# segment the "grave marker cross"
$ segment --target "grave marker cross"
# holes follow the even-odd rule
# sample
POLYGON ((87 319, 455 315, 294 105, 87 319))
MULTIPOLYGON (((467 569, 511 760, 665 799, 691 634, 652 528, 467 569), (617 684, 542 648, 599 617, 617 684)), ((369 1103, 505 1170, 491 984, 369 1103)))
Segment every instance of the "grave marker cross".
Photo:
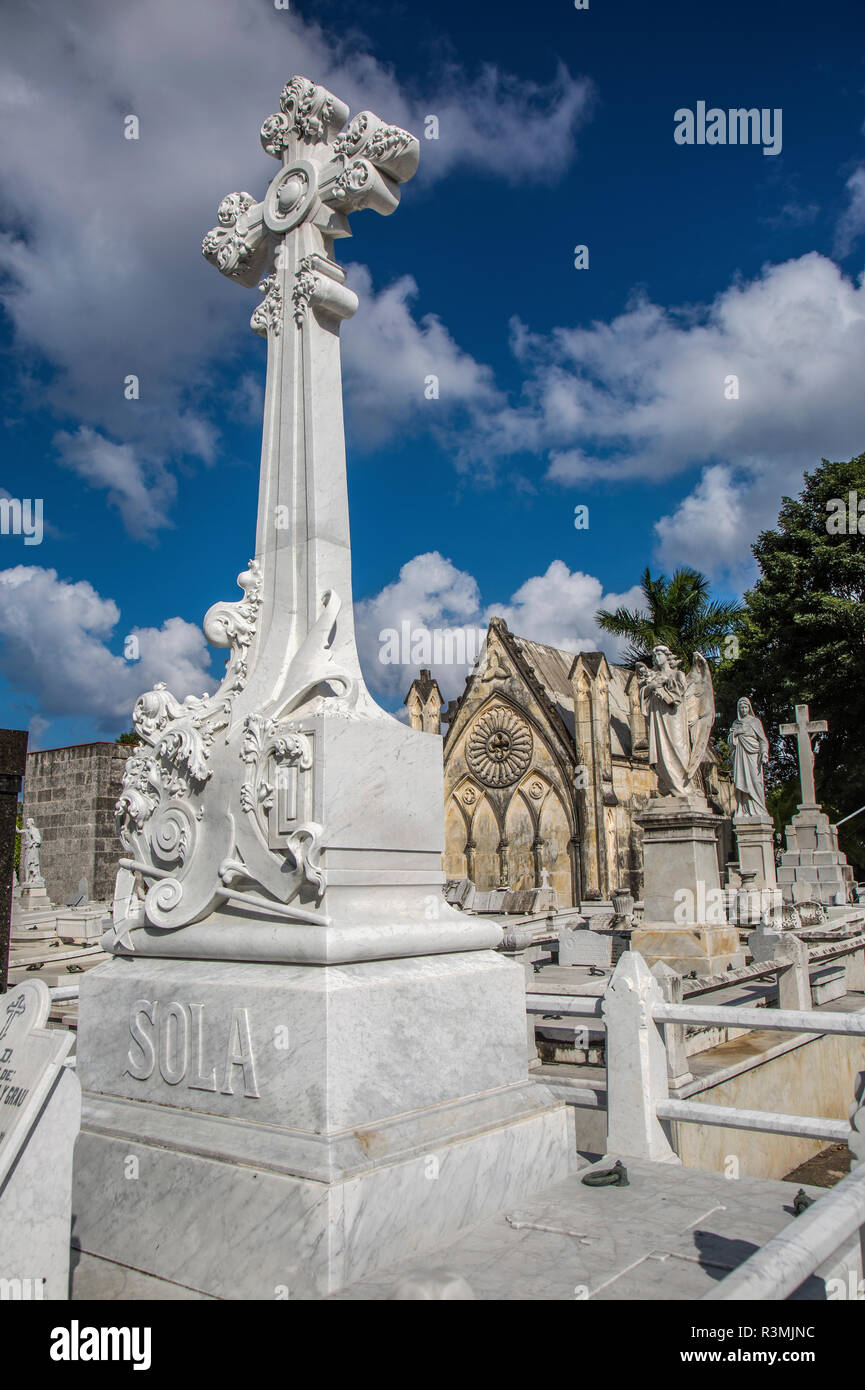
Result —
POLYGON ((338 325, 356 312, 358 302, 332 255, 333 240, 352 235, 348 216, 367 207, 387 216, 398 207, 401 183, 411 178, 419 162, 419 143, 413 135, 364 110, 348 122, 349 107, 318 84, 296 75, 284 86, 278 112, 266 118, 261 129, 262 146, 283 165, 259 203, 247 192, 230 193, 218 207, 219 224, 203 238, 203 255, 230 279, 259 288, 265 296, 252 315, 251 328, 268 340, 268 354, 256 548, 262 583, 262 609, 251 651, 250 669, 269 647, 271 658, 250 691, 252 697, 271 686, 283 663, 297 652, 333 592, 332 610, 344 607, 341 662, 358 675, 350 611, 351 575, 338 325))
POLYGON ((810 720, 808 706, 803 704, 795 707, 795 723, 780 724, 779 731, 783 736, 793 736, 797 737, 801 790, 800 810, 804 807, 813 808, 817 806, 814 778, 814 755, 810 736, 815 733, 828 732, 828 723, 823 720, 810 720))

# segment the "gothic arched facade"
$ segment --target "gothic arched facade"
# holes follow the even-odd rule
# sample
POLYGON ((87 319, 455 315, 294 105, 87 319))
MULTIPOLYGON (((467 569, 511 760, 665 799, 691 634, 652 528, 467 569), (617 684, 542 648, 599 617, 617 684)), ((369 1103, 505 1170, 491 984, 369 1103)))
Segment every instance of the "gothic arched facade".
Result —
MULTIPOLYGON (((581 900, 606 899, 620 888, 642 896, 642 842, 634 817, 657 793, 657 778, 648 760, 647 732, 632 671, 610 663, 601 652, 569 653, 515 636, 500 617, 490 622, 485 646, 460 698, 448 707, 443 751, 445 782, 445 877, 471 879, 481 891, 505 885, 515 889, 540 887, 543 880, 556 889, 560 906, 579 905, 581 900)), ((442 703, 439 689, 427 670, 413 683, 406 700, 413 728, 437 729, 442 703)))

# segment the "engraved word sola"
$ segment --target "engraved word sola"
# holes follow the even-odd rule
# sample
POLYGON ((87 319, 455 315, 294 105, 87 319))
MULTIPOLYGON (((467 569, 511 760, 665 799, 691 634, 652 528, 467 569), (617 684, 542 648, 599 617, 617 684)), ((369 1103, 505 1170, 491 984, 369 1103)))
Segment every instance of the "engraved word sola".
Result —
POLYGON ((130 1015, 130 1032, 133 1044, 127 1056, 126 1073, 138 1081, 148 1081, 157 1067, 164 1082, 172 1087, 184 1082, 189 1089, 233 1095, 236 1067, 242 1072, 243 1097, 259 1099, 248 1012, 245 1008, 234 1008, 222 1049, 208 1049, 203 1003, 185 1004, 175 1001, 165 1004, 157 1000, 138 999, 133 1003, 130 1015))

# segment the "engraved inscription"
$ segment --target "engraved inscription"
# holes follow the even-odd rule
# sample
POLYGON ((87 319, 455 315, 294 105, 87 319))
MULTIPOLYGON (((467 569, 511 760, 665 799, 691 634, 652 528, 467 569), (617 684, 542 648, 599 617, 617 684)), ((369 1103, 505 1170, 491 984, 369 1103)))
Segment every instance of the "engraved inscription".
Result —
POLYGON ((226 1036, 214 1037, 214 1026, 206 1022, 204 1004, 140 1000, 133 1002, 130 1017, 131 1046, 126 1061, 126 1073, 138 1081, 150 1080, 158 1066, 160 1076, 170 1087, 185 1083, 188 1088, 227 1095, 241 1094, 247 1098, 260 1099, 248 1012, 247 1008, 234 1008, 226 1036))

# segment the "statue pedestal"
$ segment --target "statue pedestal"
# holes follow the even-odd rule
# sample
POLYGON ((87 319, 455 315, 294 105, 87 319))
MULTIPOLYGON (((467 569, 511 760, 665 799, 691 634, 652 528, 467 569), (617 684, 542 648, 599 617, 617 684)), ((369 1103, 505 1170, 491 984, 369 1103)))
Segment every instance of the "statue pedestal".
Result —
POLYGON ((322 1297, 399 1259, 428 1252, 477 1222, 572 1174, 577 1164, 572 1111, 527 1076, 524 972, 490 950, 325 966, 143 958, 114 959, 82 976, 78 1070, 84 1093, 73 1202, 75 1240, 83 1251, 216 1297, 231 1300, 322 1297))
POLYGON ((845 904, 852 900, 853 872, 838 844, 838 831, 819 806, 802 804, 786 830, 786 851, 782 856, 777 876, 785 902, 795 901, 794 885, 809 884, 810 900, 826 905, 845 904))
POLYGON ((761 817, 734 816, 734 823, 739 855, 739 867, 743 874, 754 873, 755 877, 751 886, 757 889, 774 889, 777 883, 774 853, 774 829, 772 819, 761 817))
POLYGON ((27 883, 20 886, 20 894, 16 901, 22 911, 28 911, 36 909, 50 907, 51 903, 43 881, 36 883, 27 883))
POLYGON ((659 798, 650 809, 634 818, 643 830, 644 868, 644 923, 631 934, 631 949, 641 954, 650 966, 660 960, 680 973, 712 974, 745 964, 737 930, 727 921, 725 892, 721 889, 718 860, 718 828, 723 818, 711 811, 704 797, 692 796, 659 798))

